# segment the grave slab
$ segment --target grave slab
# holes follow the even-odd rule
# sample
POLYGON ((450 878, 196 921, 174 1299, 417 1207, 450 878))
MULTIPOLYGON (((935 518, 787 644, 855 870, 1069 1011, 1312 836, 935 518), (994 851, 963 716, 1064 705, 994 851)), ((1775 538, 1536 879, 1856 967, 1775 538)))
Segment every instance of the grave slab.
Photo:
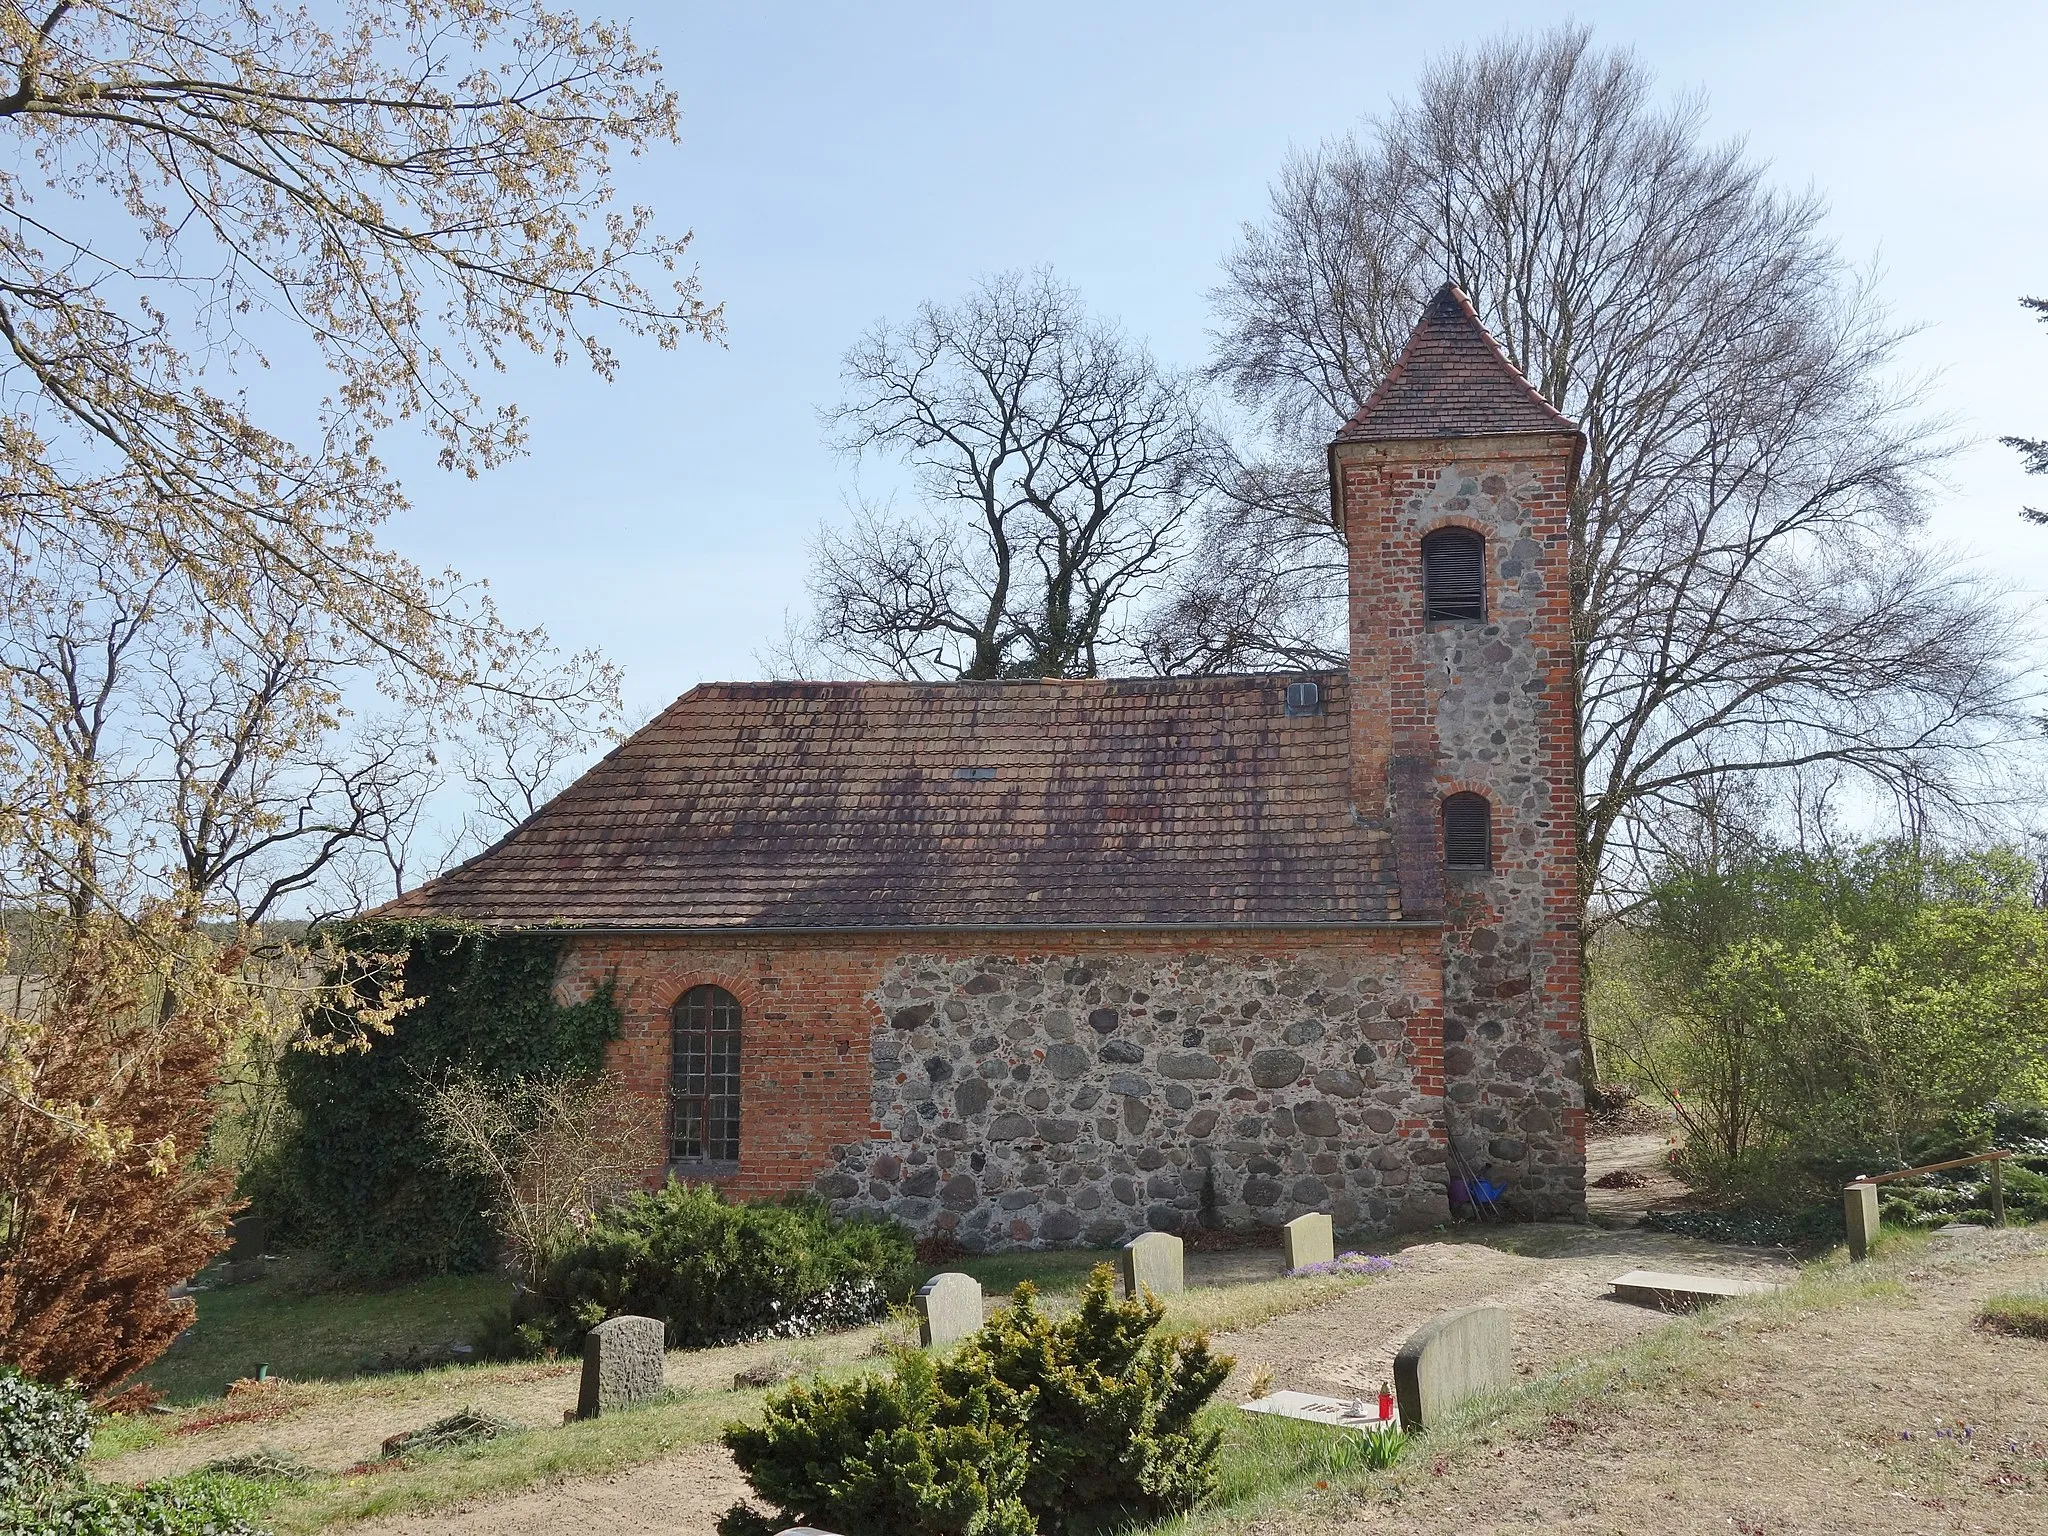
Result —
POLYGON ((1774 1283, 1713 1276, 1634 1270, 1610 1281, 1615 1299, 1654 1306, 1666 1311, 1690 1311, 1715 1301, 1737 1297, 1770 1293, 1781 1288, 1774 1283))
POLYGON ((576 1418, 593 1419, 605 1412, 658 1399, 663 1389, 665 1328, 660 1319, 624 1315, 601 1322, 586 1333, 582 1376, 576 1418))
POLYGON ((979 1282, 966 1274, 946 1272, 931 1277, 915 1294, 914 1301, 920 1316, 920 1344, 926 1348, 942 1348, 978 1330, 983 1324, 983 1293, 979 1282))
POLYGON ((1131 1240, 1119 1252, 1119 1267, 1122 1290, 1125 1297, 1137 1297, 1147 1290, 1160 1297, 1184 1292, 1184 1245, 1180 1238, 1169 1233, 1150 1232, 1131 1240))
POLYGON ((1466 1400, 1488 1392, 1506 1389, 1512 1384, 1511 1337, 1507 1311, 1497 1306, 1480 1305, 1457 1310, 1432 1320, 1410 1336, 1396 1356, 1394 1367, 1395 1391, 1401 1425, 1412 1431, 1426 1429, 1466 1400))
POLYGON ((1313 1264, 1333 1262, 1335 1256, 1332 1220, 1328 1213, 1309 1213, 1286 1223, 1282 1227, 1286 1268, 1291 1272, 1313 1264))
POLYGON ((1376 1398, 1352 1399, 1284 1390, 1239 1405, 1243 1411, 1272 1415, 1369 1432, 1399 1421, 1380 1419, 1376 1398))

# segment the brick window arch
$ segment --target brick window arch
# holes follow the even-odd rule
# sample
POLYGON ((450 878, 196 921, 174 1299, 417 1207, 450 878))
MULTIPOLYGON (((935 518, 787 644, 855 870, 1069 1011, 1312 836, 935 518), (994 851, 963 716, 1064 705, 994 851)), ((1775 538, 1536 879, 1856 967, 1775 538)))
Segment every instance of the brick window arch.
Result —
POLYGON ((726 989, 705 983, 689 988, 672 1009, 672 1047, 670 1095, 671 1161, 694 1163, 736 1163, 739 1158, 741 1005, 726 989))
POLYGON ((1485 619, 1485 538, 1475 530, 1454 526, 1435 530, 1421 540, 1425 621, 1485 619))
POLYGON ((1491 869, 1491 805, 1484 796, 1469 791, 1446 796, 1442 803, 1443 841, 1445 866, 1452 870, 1482 871, 1491 869))

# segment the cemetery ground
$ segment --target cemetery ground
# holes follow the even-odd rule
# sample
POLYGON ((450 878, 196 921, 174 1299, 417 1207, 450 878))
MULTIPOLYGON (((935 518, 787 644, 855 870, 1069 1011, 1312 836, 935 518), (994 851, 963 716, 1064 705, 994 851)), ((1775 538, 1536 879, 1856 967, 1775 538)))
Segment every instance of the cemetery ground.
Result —
MULTIPOLYGON (((1550 1224, 1439 1230, 1394 1249, 1398 1267, 1385 1277, 1276 1278, 1277 1249, 1189 1254, 1187 1293, 1169 1300, 1168 1326, 1210 1329, 1239 1365, 1212 1410, 1226 1429, 1223 1498, 1181 1528, 1240 1536, 1369 1530, 1436 1532, 1542 1527, 1579 1531, 2048 1530, 2048 1342, 1981 1328, 1976 1311, 1989 1296, 2048 1289, 2048 1228, 1933 1239, 1890 1236, 1875 1263, 1850 1267, 1837 1255, 1801 1267, 1785 1252, 1715 1246, 1668 1234, 1550 1224), (1362 1396, 1387 1379, 1399 1344, 1429 1317, 1481 1300, 1505 1306, 1512 1320, 1516 1391, 1421 1439, 1391 1474, 1353 1469, 1340 1431, 1244 1415, 1231 1406, 1275 1386, 1362 1396), (1608 1280, 1638 1266, 1793 1281, 1789 1290, 1680 1319, 1605 1298, 1608 1280)), ((173 1413, 118 1420, 103 1430, 93 1471, 102 1478, 143 1479, 269 1446, 309 1464, 319 1476, 283 1487, 265 1519, 281 1536, 349 1524, 366 1536, 532 1536, 574 1527, 703 1536, 746 1487, 716 1439, 724 1422, 757 1414, 766 1383, 782 1376, 875 1369, 886 1339, 915 1337, 908 1321, 821 1337, 669 1354, 661 1403, 564 1426, 580 1375, 575 1361, 350 1373, 378 1356, 430 1358, 505 1287, 494 1278, 439 1281, 389 1294, 376 1326, 351 1347, 349 1311, 374 1298, 287 1296, 277 1281, 201 1295, 201 1325, 153 1376, 183 1402, 173 1413), (471 1403, 529 1428, 486 1445, 386 1460, 380 1442, 471 1403), (220 1383, 259 1358, 290 1380, 220 1398, 220 1383)), ((946 1265, 975 1272, 994 1303, 1021 1277, 1055 1298, 1072 1295, 1099 1254, 1011 1254, 946 1265)))

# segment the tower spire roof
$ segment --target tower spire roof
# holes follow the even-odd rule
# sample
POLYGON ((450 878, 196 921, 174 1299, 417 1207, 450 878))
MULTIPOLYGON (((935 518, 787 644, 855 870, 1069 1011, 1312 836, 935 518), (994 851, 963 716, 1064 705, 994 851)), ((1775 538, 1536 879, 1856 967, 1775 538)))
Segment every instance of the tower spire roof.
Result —
POLYGON ((1542 433, 1577 433, 1578 427, 1551 405, 1508 360, 1478 317, 1468 297, 1455 283, 1447 282, 1431 297, 1397 361, 1379 386, 1337 435, 1337 443, 1542 433))

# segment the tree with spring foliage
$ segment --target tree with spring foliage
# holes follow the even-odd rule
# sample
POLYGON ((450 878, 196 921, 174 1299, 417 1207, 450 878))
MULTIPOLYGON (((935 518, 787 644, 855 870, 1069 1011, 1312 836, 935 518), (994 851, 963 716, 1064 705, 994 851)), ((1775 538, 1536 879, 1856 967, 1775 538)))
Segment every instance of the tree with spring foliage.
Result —
POLYGON ((228 1194, 201 1163, 212 1079, 232 1041, 255 1030, 296 1038, 307 1005, 355 1022, 337 1041, 369 1039, 403 1006, 391 968, 359 955, 347 968, 258 928, 285 903, 347 905, 367 895, 366 872, 397 878, 450 737, 522 743, 601 739, 617 712, 617 672, 599 657, 558 655, 539 631, 508 626, 477 585, 423 571, 381 542, 380 526, 404 498, 376 452, 380 434, 408 422, 434 436, 445 468, 475 475, 521 450, 522 416, 481 383, 522 353, 614 375, 619 333, 668 348, 720 326, 682 262, 689 240, 614 197, 613 161, 674 139, 677 101, 626 29, 535 0, 342 0, 317 8, 234 0, 0 2, 0 131, 13 139, 0 179, 0 886, 16 982, 0 998, 0 1314, 0 1357, 102 1383, 166 1342, 164 1290, 218 1248, 228 1194), (289 363, 322 368, 326 386, 296 395, 289 363), (153 1257, 138 1269, 122 1245, 148 1241, 153 1257), (78 1360, 49 1352, 67 1334, 78 1360))

